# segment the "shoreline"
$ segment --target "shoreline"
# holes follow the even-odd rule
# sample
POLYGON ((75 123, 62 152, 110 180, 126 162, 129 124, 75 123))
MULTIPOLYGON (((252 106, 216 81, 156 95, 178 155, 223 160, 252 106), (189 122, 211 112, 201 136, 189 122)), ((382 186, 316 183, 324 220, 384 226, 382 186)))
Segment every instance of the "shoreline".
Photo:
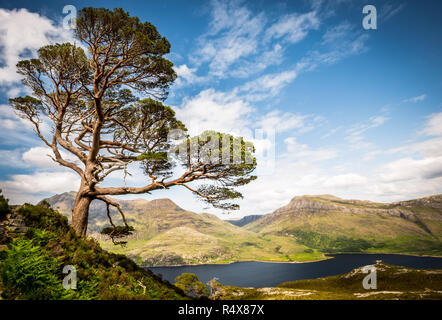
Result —
POLYGON ((299 261, 277 261, 255 260, 249 260, 233 261, 222 263, 221 262, 215 263, 190 264, 172 265, 148 266, 141 266, 146 269, 153 268, 178 267, 191 267, 200 266, 221 265, 227 265, 235 263, 250 262, 275 263, 291 263, 295 264, 310 263, 325 261, 330 259, 334 259, 336 255, 353 255, 357 254, 366 255, 397 255, 417 257, 438 258, 442 259, 442 256, 422 255, 414 254, 392 253, 370 253, 358 252, 356 253, 342 253, 324 254, 324 259, 313 260, 299 261))

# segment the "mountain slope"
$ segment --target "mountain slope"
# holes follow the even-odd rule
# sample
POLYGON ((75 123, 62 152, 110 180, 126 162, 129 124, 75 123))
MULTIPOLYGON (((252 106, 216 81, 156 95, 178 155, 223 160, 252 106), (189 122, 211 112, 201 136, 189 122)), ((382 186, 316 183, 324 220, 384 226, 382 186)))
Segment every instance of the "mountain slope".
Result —
POLYGON ((249 216, 244 216, 243 218, 235 220, 224 220, 232 224, 237 226, 242 227, 261 218, 263 216, 261 215, 247 215, 249 216))
MULTIPOLYGON (((43 205, 34 206, 26 204, 22 206, 9 207, 7 217, 0 222, 0 229, 5 231, 6 239, 5 244, 0 243, 0 288, 1 298, 14 300, 29 299, 34 300, 63 299, 98 299, 102 300, 129 299, 190 299, 182 291, 149 271, 139 267, 133 261, 122 255, 113 254, 103 250, 97 242, 92 239, 85 239, 78 237, 68 223, 67 219, 55 211, 43 205), (65 290, 62 285, 65 271, 64 266, 74 266, 78 276, 77 290, 65 290)), ((0 202, 3 200, 0 194, 0 202)))
POLYGON ((307 246, 330 252, 363 251, 390 252, 424 253, 442 255, 442 195, 433 196, 421 199, 385 204, 368 201, 352 200, 346 200, 331 196, 306 196, 294 197, 287 205, 245 226, 245 229, 267 235, 271 234, 292 236, 307 246))
MULTIPOLYGON (((129 224, 135 227, 136 232, 131 236, 127 238, 127 244, 123 247, 113 245, 106 237, 99 234, 99 230, 108 225, 105 204, 99 201, 94 201, 90 207, 89 233, 100 241, 103 247, 113 252, 126 254, 142 266, 214 263, 248 260, 287 261, 317 259, 323 256, 318 252, 305 252, 309 247, 298 243, 296 239, 277 235, 260 235, 254 232, 238 227, 207 213, 199 214, 184 210, 168 199, 161 199, 149 201, 142 199, 137 200, 118 200, 129 224)), ((54 196, 45 200, 54 208, 69 217, 74 203, 75 193, 72 192, 54 196)), ((112 215, 115 222, 121 223, 117 213, 113 210, 112 215)))

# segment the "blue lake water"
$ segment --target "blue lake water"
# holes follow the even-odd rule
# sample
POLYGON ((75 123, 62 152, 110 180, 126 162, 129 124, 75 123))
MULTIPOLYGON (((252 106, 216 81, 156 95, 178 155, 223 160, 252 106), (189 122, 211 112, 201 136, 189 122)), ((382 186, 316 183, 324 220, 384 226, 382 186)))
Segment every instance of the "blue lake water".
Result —
POLYGON ((161 274, 164 279, 170 282, 175 282, 175 277, 183 273, 195 273, 201 282, 205 283, 215 277, 219 279, 218 282, 224 285, 232 285, 242 287, 266 287, 275 286, 283 282, 305 279, 309 279, 341 274, 348 272, 355 268, 367 265, 374 264, 377 260, 381 260, 386 263, 405 267, 429 269, 442 269, 442 258, 386 254, 338 254, 332 259, 317 262, 301 263, 278 263, 256 262, 240 262, 222 265, 208 265, 165 267, 154 267, 148 268, 157 274, 161 274))

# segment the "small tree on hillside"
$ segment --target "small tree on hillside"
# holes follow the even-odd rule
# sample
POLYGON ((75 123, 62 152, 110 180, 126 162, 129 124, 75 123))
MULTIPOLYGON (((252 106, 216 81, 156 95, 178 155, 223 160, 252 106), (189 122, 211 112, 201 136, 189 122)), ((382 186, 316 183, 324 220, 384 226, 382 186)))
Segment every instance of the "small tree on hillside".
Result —
POLYGON ((72 214, 72 226, 79 235, 86 235, 89 207, 92 200, 99 199, 107 204, 109 220, 112 226, 105 231, 113 238, 129 234, 132 228, 128 226, 118 203, 112 200, 108 195, 143 194, 176 186, 183 186, 210 204, 220 208, 237 209, 237 205, 229 201, 242 196, 234 187, 246 184, 256 178, 252 173, 256 166, 253 145, 229 135, 213 132, 207 132, 195 139, 182 134, 180 144, 174 145, 170 139, 171 133, 176 131, 185 132, 187 128, 176 118, 173 110, 160 102, 167 97, 169 85, 177 78, 172 63, 164 57, 169 51, 170 45, 166 38, 161 36, 152 24, 143 22, 120 9, 86 8, 79 11, 74 33, 79 46, 69 43, 51 45, 40 48, 36 59, 20 61, 17 65, 19 74, 23 75, 23 82, 32 92, 32 96, 19 97, 9 100, 18 114, 32 123, 38 136, 52 151, 54 161, 76 172, 81 179, 72 214), (129 163, 139 163, 147 174, 146 185, 138 187, 122 185, 118 187, 104 187, 100 185, 110 173, 117 171, 127 172, 129 163), (115 226, 110 215, 109 206, 115 206, 121 213, 125 226, 115 226), (42 129, 43 120, 52 130, 49 134, 42 129), (196 180, 206 180, 208 184, 189 185, 196 180), (71 153, 76 161, 63 156, 64 152, 71 153), (175 165, 181 165, 181 172, 173 171, 175 165), (86 53, 81 47, 88 48, 86 53))
POLYGON ((191 273, 184 273, 175 278, 176 283, 175 281, 174 285, 179 288, 183 290, 186 294, 192 297, 199 298, 205 296, 209 296, 209 291, 205 284, 201 282, 195 274, 191 273))

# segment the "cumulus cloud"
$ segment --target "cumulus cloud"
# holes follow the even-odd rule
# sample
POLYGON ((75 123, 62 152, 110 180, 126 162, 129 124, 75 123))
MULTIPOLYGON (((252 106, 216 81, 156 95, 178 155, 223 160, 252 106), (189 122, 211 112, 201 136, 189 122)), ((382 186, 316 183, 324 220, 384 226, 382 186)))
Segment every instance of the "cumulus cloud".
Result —
POLYGON ((70 172, 38 172, 33 174, 19 174, 11 175, 8 180, 0 181, 0 184, 6 197, 10 199, 13 204, 33 201, 34 202, 39 201, 44 196, 75 190, 77 190, 80 184, 80 178, 76 173, 70 172))
POLYGON ((14 9, 12 10, 0 9, 0 50, 1 54, 0 61, 0 84, 9 88, 9 95, 16 95, 19 91, 21 87, 17 87, 20 77, 16 72, 16 65, 19 60, 28 58, 35 57, 36 50, 45 45, 56 42, 64 42, 72 40, 72 34, 70 30, 63 29, 61 25, 57 25, 51 20, 36 13, 31 12, 26 9, 14 9))
POLYGON ((249 136, 252 129, 258 129, 271 130, 279 132, 286 132, 294 130, 300 133, 304 133, 313 129, 316 124, 322 118, 311 115, 294 114, 290 112, 286 112, 276 109, 265 114, 260 114, 256 112, 256 108, 250 104, 248 97, 239 95, 237 90, 229 93, 217 91, 212 88, 200 92, 197 96, 185 99, 180 107, 174 107, 178 118, 184 122, 189 129, 192 135, 198 134, 205 130, 212 130, 249 136))
POLYGON ((427 157, 442 156, 442 137, 433 138, 425 140, 418 142, 406 144, 402 146, 388 150, 384 153, 391 154, 401 153, 404 154, 409 154, 409 155, 417 153, 422 157, 427 157))
POLYGON ((380 177, 382 181, 389 182, 418 179, 431 179, 435 178, 442 177, 442 157, 433 157, 421 159, 414 159, 408 157, 391 162, 383 166, 381 170, 380 177))
POLYGON ((201 92, 195 97, 185 99, 181 107, 175 109, 178 118, 184 122, 189 129, 192 135, 198 134, 205 130, 215 130, 230 133, 238 133, 244 130, 250 123, 247 115, 255 109, 249 103, 239 98, 235 94, 219 92, 213 89, 208 89, 201 92))
MULTIPOLYGON (((33 147, 23 153, 22 157, 23 161, 29 165, 39 169, 46 170, 66 170, 66 168, 53 161, 51 157, 54 157, 53 153, 51 149, 47 147, 33 147)), ((81 166, 77 158, 73 155, 69 153, 62 150, 59 151, 63 159, 68 161, 75 162, 81 166)))
POLYGON ((189 68, 186 64, 182 64, 182 65, 173 67, 174 70, 177 74, 177 80, 175 81, 175 85, 179 87, 185 84, 192 84, 200 82, 204 80, 204 77, 200 77, 196 75, 197 68, 189 68))
MULTIPOLYGON (((52 150, 47 147, 33 147, 24 151, 22 149, 8 150, 0 150, 0 165, 4 167, 10 167, 16 169, 24 169, 27 171, 32 170, 33 172, 29 174, 13 174, 0 181, 0 187, 12 202, 12 203, 35 202, 40 200, 46 196, 67 191, 76 190, 79 186, 80 179, 78 174, 64 167, 59 165, 48 156, 53 155, 52 150)), ((76 157, 60 149, 61 156, 68 161, 76 161, 76 157)))

